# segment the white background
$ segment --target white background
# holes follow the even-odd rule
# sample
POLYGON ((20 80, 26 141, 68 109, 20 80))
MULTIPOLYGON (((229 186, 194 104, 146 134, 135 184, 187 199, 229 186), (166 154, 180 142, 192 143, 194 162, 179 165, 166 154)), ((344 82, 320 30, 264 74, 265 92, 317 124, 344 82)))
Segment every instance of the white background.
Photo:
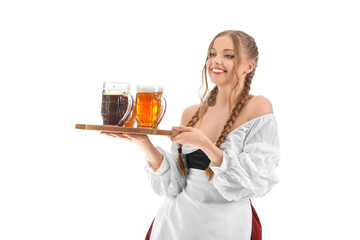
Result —
MULTIPOLYGON (((1 120, 0 183, 0 239, 143 239, 152 220, 164 199, 153 192, 144 173, 145 159, 138 146, 91 131, 74 130, 75 123, 101 124, 100 107, 103 81, 130 82, 133 94, 137 84, 155 84, 164 86, 164 95, 168 101, 168 110, 159 128, 168 129, 179 123, 182 110, 189 105, 199 103, 198 90, 201 83, 201 73, 209 43, 218 32, 229 29, 244 30, 256 39, 260 53, 259 64, 250 92, 255 95, 263 95, 272 102, 279 127, 281 150, 281 162, 277 171, 280 181, 266 197, 252 200, 263 224, 263 239, 360 239, 358 231, 359 201, 359 136, 358 95, 360 42, 358 9, 353 1, 123 1, 4 1, 0 2, 0 40, 1 120)), ((169 149, 170 141, 165 137, 151 136, 152 143, 169 149)))

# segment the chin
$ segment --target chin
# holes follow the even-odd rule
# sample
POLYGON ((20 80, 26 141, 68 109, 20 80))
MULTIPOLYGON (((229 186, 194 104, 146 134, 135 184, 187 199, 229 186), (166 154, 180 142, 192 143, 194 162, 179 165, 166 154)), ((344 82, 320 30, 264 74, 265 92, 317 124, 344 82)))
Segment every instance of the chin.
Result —
POLYGON ((220 86, 222 86, 230 83, 230 81, 223 79, 222 79, 215 77, 210 77, 210 81, 214 84, 220 86))

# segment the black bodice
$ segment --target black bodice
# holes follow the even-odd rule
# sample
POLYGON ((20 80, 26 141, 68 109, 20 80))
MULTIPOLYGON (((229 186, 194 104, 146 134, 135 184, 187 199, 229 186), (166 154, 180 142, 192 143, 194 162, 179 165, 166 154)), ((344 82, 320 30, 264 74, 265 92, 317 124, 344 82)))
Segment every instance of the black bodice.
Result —
POLYGON ((188 168, 192 168, 197 169, 204 170, 209 166, 210 162, 210 160, 204 152, 200 149, 199 149, 195 151, 186 155, 186 160, 188 167, 188 168))

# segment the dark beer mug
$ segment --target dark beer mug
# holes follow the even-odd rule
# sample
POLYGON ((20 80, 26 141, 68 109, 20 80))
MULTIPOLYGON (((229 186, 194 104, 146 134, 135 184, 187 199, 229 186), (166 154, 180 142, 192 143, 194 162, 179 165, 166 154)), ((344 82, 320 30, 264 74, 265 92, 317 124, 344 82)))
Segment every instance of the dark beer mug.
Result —
POLYGON ((132 118, 134 103, 133 98, 130 93, 130 85, 126 83, 114 82, 104 82, 103 86, 102 99, 101 113, 103 120, 103 125, 114 125, 123 126, 127 120, 132 118))

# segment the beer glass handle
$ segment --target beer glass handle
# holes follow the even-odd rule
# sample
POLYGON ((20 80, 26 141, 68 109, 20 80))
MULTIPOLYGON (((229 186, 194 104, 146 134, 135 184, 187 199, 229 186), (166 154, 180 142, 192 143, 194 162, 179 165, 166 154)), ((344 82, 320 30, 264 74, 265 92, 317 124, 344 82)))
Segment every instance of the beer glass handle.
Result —
POLYGON ((122 126, 123 126, 129 117, 131 117, 132 112, 133 108, 134 101, 132 95, 129 93, 125 92, 124 95, 127 96, 128 100, 127 109, 123 117, 118 123, 117 125, 121 127, 122 126))
POLYGON ((167 103, 166 104, 166 99, 161 95, 160 94, 161 102, 161 108, 160 113, 156 121, 152 124, 152 128, 157 128, 158 125, 161 121, 166 111, 167 103))

